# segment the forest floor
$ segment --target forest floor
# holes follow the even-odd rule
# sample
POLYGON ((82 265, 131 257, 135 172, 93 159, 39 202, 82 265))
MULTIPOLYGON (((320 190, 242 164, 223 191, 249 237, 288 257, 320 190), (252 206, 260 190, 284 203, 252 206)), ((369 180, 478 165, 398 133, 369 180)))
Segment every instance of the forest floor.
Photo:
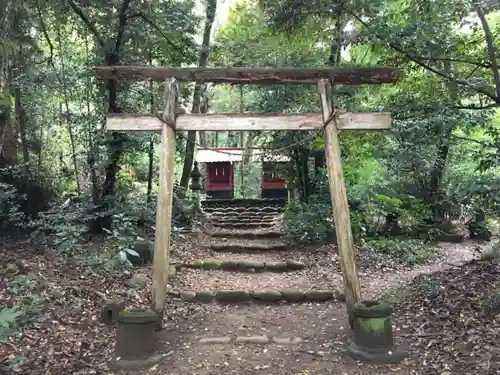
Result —
MULTIPOLYGON (((255 304, 231 305, 187 303, 174 298, 169 299, 166 307, 165 330, 159 332, 161 363, 141 372, 119 372, 110 370, 107 365, 114 351, 114 330, 98 322, 104 299, 126 299, 128 307, 150 305, 150 284, 135 293, 127 284, 132 274, 143 273, 150 276, 151 267, 141 267, 118 274, 105 271, 86 257, 63 258, 54 252, 36 252, 27 242, 8 243, 4 242, 0 262, 6 266, 16 259, 23 259, 22 267, 4 267, 0 295, 1 307, 22 304, 33 310, 33 318, 21 333, 0 346, 0 360, 23 362, 20 373, 27 375, 110 374, 215 375, 220 374, 290 375, 357 374, 435 374, 440 375, 500 373, 500 322, 494 315, 500 307, 500 264, 474 260, 475 243, 441 244, 438 256, 427 263, 413 268, 403 267, 387 258, 359 257, 360 275, 364 297, 377 296, 390 290, 397 302, 393 316, 396 343, 403 345, 409 350, 408 358, 397 366, 369 366, 346 358, 343 353, 352 336, 347 324, 344 304, 337 300, 325 303, 276 304, 267 306, 255 304), (257 336, 277 339, 266 344, 234 343, 235 336, 257 336), (229 343, 203 343, 203 339, 232 337, 229 343)), ((332 246, 324 246, 312 252, 297 249, 267 254, 244 255, 246 259, 269 262, 292 258, 306 264, 306 269, 292 273, 235 274, 223 271, 183 269, 171 283, 170 290, 268 289, 292 287, 327 289, 340 289, 342 284, 338 259, 332 246)), ((226 256, 198 246, 195 238, 188 237, 172 246, 173 262, 226 256)), ((92 247, 97 253, 106 250, 106 242, 96 242, 92 247)))

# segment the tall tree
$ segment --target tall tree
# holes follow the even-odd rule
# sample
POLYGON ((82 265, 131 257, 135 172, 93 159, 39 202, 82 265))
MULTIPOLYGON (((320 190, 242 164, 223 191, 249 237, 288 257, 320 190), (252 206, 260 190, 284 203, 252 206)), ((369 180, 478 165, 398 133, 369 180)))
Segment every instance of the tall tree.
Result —
MULTIPOLYGON (((207 0, 205 18, 205 22, 202 43, 200 48, 198 66, 203 67, 207 66, 210 50, 210 41, 217 8, 217 0, 207 0)), ((182 175, 180 181, 180 185, 184 194, 187 190, 191 171, 194 159, 194 154, 196 139, 196 131, 189 131, 187 138, 182 175)), ((193 96, 191 113, 200 113, 200 108, 203 90, 203 84, 197 83, 194 90, 193 96)))

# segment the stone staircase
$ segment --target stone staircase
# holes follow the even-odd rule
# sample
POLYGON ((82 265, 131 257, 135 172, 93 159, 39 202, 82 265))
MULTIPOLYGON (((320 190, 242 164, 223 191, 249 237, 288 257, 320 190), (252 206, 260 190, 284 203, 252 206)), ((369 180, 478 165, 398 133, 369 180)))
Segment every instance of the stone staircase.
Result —
MULTIPOLYGON (((269 199, 250 199, 246 200, 240 199, 235 200, 212 200, 203 202, 202 207, 207 216, 207 224, 212 227, 226 229, 244 229, 248 230, 262 228, 272 228, 278 221, 286 203, 286 201, 269 199)), ((218 236, 217 231, 214 236, 218 236)))
POLYGON ((199 303, 217 302, 221 304, 238 304, 251 302, 261 304, 313 302, 324 302, 340 299, 336 288, 323 286, 310 282, 310 278, 317 278, 310 264, 291 258, 290 245, 286 243, 282 226, 282 215, 286 201, 272 199, 239 199, 235 200, 213 200, 202 202, 202 207, 206 215, 204 235, 199 244, 210 254, 211 258, 176 264, 176 268, 190 274, 188 279, 202 286, 204 290, 191 290, 189 283, 179 291, 172 294, 186 302, 199 303), (288 274, 280 277, 279 274, 288 274))

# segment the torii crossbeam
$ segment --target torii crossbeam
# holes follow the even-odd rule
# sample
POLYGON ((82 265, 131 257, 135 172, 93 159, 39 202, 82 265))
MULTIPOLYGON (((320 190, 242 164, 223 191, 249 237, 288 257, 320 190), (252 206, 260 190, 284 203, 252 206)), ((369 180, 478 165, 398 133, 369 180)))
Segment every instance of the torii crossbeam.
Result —
POLYGON ((165 303, 168 271, 173 189, 173 178, 175 146, 175 130, 224 131, 236 130, 241 131, 272 130, 313 130, 325 127, 325 150, 327 158, 328 177, 335 223, 339 255, 344 283, 347 311, 351 322, 353 306, 361 300, 359 279, 357 271, 348 204, 341 162, 340 145, 338 135, 339 130, 380 130, 390 128, 391 120, 390 113, 348 113, 338 109, 334 113, 331 83, 352 85, 393 83, 398 80, 399 72, 393 68, 350 68, 346 69, 324 68, 258 68, 182 68, 135 66, 114 66, 94 68, 98 78, 108 80, 133 79, 150 79, 165 82, 165 109, 159 116, 126 114, 107 114, 107 130, 118 131, 161 131, 160 182, 157 207, 153 275, 153 309, 162 315, 165 303), (242 115, 228 114, 192 114, 178 115, 178 81, 187 81, 240 84, 317 84, 321 102, 322 112, 307 114, 246 114, 242 115))

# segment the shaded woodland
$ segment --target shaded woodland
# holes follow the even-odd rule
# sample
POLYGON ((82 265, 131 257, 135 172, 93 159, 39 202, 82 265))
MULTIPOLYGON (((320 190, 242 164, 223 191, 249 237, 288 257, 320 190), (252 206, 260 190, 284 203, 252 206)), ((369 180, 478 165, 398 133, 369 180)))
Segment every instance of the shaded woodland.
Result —
MULTIPOLYGON (((102 353, 92 358, 62 350, 43 360, 22 352, 21 345, 41 345, 51 330, 40 322, 58 314, 67 315, 78 297, 81 309, 99 309, 101 283, 108 283, 110 296, 125 294, 138 305, 150 305, 147 290, 126 286, 133 275, 148 273, 132 260, 137 254, 137 242, 154 239, 160 140, 159 134, 106 132, 105 113, 156 114, 163 109, 163 82, 97 80, 93 66, 135 65, 185 67, 397 67, 402 73, 399 83, 382 85, 335 85, 336 106, 350 112, 392 112, 392 128, 384 132, 341 132, 342 158, 355 243, 363 272, 378 275, 384 284, 384 269, 399 275, 411 268, 447 262, 457 254, 467 254, 464 259, 480 258, 463 267, 466 278, 457 290, 466 291, 468 283, 478 290, 475 296, 458 296, 452 285, 460 285, 460 271, 429 267, 441 272, 427 279, 421 275, 407 288, 383 292, 403 312, 394 319, 399 325, 406 318, 426 320, 428 329, 439 327, 429 311, 441 311, 440 303, 471 312, 473 330, 491 323, 490 332, 450 334, 474 336, 471 346, 457 349, 460 354, 446 358, 452 337, 430 344, 421 335, 415 345, 429 360, 429 374, 455 374, 452 363, 460 363, 460 371, 483 371, 486 375, 500 369, 497 351, 468 364, 458 361, 500 336, 494 321, 500 305, 498 276, 500 201, 500 5, 491 0, 389 0, 383 3, 371 0, 323 1, 289 0, 234 1, 225 18, 228 5, 220 0, 86 1, 6 0, 0 6, 0 236, 2 287, 0 294, 0 344, 5 344, 7 356, 0 358, 5 373, 44 374, 56 356, 64 373, 105 373, 102 364, 109 351, 109 340, 102 331, 90 353, 102 353), (453 247, 442 252, 442 242, 453 247), (428 294, 446 293, 433 299, 428 294), (489 362, 489 368, 475 364, 489 362), (431 346, 440 347, 429 355, 431 346)), ((335 257, 335 231, 327 177, 324 132, 186 132, 176 133, 172 258, 193 258, 196 246, 190 233, 200 232, 204 220, 196 213, 196 198, 189 186, 197 147, 240 147, 247 155, 235 168, 235 197, 258 198, 263 167, 251 158, 254 149, 275 149, 291 160, 276 171, 287 180, 290 197, 282 217, 287 241, 305 250, 300 255, 310 259, 335 257)), ((241 86, 182 83, 179 113, 298 113, 321 112, 316 86, 302 85, 241 86)), ((173 322, 181 315, 196 315, 196 308, 179 307, 169 300, 166 319, 173 322)), ((442 313, 440 319, 451 332, 455 320, 442 313)), ((71 327, 72 336, 85 331, 71 327)))

